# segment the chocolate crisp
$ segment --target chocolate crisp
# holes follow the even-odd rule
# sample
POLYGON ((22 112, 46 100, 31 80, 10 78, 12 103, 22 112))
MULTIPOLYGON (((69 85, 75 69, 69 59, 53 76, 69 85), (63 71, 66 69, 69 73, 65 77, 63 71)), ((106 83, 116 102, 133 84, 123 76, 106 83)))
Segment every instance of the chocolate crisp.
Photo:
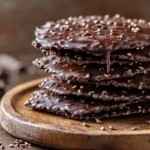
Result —
MULTIPOLYGON (((98 124, 100 119, 121 116, 129 116, 135 114, 149 113, 150 109, 150 51, 150 23, 142 19, 134 19, 126 18, 117 14, 111 18, 109 15, 103 16, 86 16, 72 17, 55 21, 56 22, 50 21, 44 25, 36 28, 35 33, 35 39, 31 44, 47 56, 35 59, 32 64, 48 73, 50 77, 44 80, 39 86, 40 90, 36 91, 32 94, 30 99, 26 101, 25 105, 30 108, 69 118, 80 120, 89 120, 96 121, 98 124)), ((110 130, 116 129, 114 126, 109 126, 110 130)), ((101 130, 105 130, 105 128, 101 126, 101 130)))

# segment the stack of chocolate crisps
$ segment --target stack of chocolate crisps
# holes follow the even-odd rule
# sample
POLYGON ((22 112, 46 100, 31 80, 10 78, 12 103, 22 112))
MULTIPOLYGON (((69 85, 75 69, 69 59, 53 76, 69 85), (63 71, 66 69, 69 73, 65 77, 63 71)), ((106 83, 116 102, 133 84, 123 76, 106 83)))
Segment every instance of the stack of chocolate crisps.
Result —
POLYGON ((35 33, 36 38, 33 44, 34 47, 42 51, 46 55, 33 61, 33 64, 37 67, 44 70, 49 73, 50 77, 46 79, 39 85, 40 90, 34 92, 29 100, 25 104, 29 107, 43 112, 43 111, 69 118, 80 120, 91 120, 121 116, 125 116, 129 115, 147 113, 150 111, 150 48, 150 24, 144 20, 140 19, 128 19, 119 15, 109 17, 109 14, 104 16, 70 17, 67 19, 62 19, 55 22, 51 21, 40 27, 36 28, 35 33))

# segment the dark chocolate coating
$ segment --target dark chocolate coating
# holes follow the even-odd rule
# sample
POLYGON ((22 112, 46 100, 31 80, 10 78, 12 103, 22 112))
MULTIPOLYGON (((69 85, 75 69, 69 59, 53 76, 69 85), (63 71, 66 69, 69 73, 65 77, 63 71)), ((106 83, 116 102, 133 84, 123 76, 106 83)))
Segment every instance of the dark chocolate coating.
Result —
POLYGON ((150 95, 149 91, 144 91, 129 89, 118 88, 103 86, 98 86, 87 84, 72 83, 68 84, 67 82, 54 79, 52 79, 51 77, 46 79, 39 85, 39 87, 52 92, 59 95, 69 95, 76 96, 80 97, 93 98, 93 100, 104 101, 134 101, 145 100, 149 101, 150 99, 150 95))
MULTIPOLYGON (((146 90, 150 90, 150 73, 143 75, 137 75, 136 77, 126 78, 116 80, 112 80, 97 82, 96 83, 96 85, 103 86, 108 86, 106 87, 110 86, 119 87, 117 88, 123 87, 129 89, 133 89, 146 90)), ((95 84, 95 83, 90 82, 87 84, 95 84)))
MULTIPOLYGON (((60 59, 62 63, 71 63, 80 65, 93 64, 93 65, 96 64, 106 65, 106 58, 102 58, 92 59, 91 58, 85 59, 87 58, 83 59, 85 58, 81 59, 75 59, 71 57, 67 57, 69 56, 65 57, 59 57, 59 59, 60 59)), ((111 65, 119 64, 121 66, 122 65, 133 64, 133 61, 129 61, 125 60, 124 61, 116 60, 111 60, 111 65)))
POLYGON ((88 101, 84 99, 72 97, 66 97, 55 95, 49 92, 43 91, 35 91, 28 102, 25 103, 25 105, 34 109, 51 113, 57 115, 63 116, 67 118, 69 118, 81 120, 94 120, 97 118, 106 118, 120 116, 135 114, 150 112, 149 102, 134 102, 114 103, 94 103, 88 99, 88 101))
MULTIPOLYGON (((150 47, 148 47, 142 50, 130 49, 132 50, 124 50, 116 51, 112 52, 110 56, 111 64, 118 63, 121 65, 121 64, 125 64, 130 63, 128 64, 137 63, 150 62, 150 47)), ((51 52, 51 54, 56 55, 61 59, 68 62, 72 61, 78 64, 88 64, 92 63, 99 64, 106 64, 106 55, 102 54, 95 54, 97 53, 88 54, 85 52, 76 52, 72 50, 67 50, 55 51, 55 50, 51 52)))
POLYGON ((35 34, 36 37, 34 43, 33 41, 33 46, 40 49, 49 51, 52 49, 56 49, 60 50, 65 49, 71 49, 75 51, 86 51, 87 53, 91 53, 95 52, 100 53, 105 53, 108 51, 112 51, 126 49, 134 49, 132 48, 142 49, 150 44, 150 27, 149 23, 143 20, 134 19, 130 19, 117 15, 113 17, 103 16, 71 17, 67 19, 62 19, 55 22, 51 21, 40 27, 36 27, 35 34))
POLYGON ((139 66, 139 64, 131 65, 127 65, 129 64, 120 67, 120 65, 114 65, 113 68, 112 66, 108 75, 106 72, 107 69, 105 65, 96 64, 82 65, 74 64, 70 62, 71 63, 67 63, 61 62, 61 60, 54 56, 46 56, 48 57, 43 57, 35 60, 33 63, 36 66, 41 69, 44 69, 46 72, 56 74, 61 78, 66 80, 70 80, 80 82, 85 82, 89 81, 94 82, 105 80, 116 79, 130 77, 140 74, 146 74, 146 72, 150 71, 150 67, 148 63, 144 63, 139 66))
MULTIPOLYGON (((148 73, 149 74, 141 75, 137 75, 136 77, 126 78, 114 80, 108 80, 104 81, 94 82, 87 81, 86 83, 89 85, 95 85, 99 86, 112 87, 120 88, 131 89, 148 90, 150 90, 150 74, 148 73)), ((73 83, 77 84, 81 84, 84 82, 76 82, 72 80, 66 80, 64 79, 63 81, 70 83, 72 82, 73 83)), ((59 80, 62 80, 62 77, 61 79, 59 75, 52 75, 54 79, 55 78, 59 80)))

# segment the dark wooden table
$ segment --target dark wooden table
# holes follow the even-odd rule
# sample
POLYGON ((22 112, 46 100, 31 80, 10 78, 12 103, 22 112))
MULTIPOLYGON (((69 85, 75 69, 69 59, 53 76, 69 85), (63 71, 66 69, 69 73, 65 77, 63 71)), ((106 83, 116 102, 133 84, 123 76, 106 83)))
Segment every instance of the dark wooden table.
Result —
MULTIPOLYGON (((48 75, 42 71, 39 71, 35 68, 33 66, 33 69, 31 64, 32 60, 39 56, 41 56, 40 52, 35 54, 17 54, 17 58, 18 56, 27 66, 31 66, 29 67, 30 69, 30 73, 21 73, 23 74, 14 73, 10 75, 10 78, 8 90, 13 87, 21 83, 32 80, 38 78, 43 77, 48 75)), ((12 136, 5 131, 4 130, 1 126, 0 124, 0 142, 2 142, 5 148, 5 150, 9 150, 16 149, 14 150, 18 149, 18 150, 22 148, 11 148, 10 149, 9 144, 12 144, 15 140, 16 138, 12 136)), ((50 148, 46 148, 38 146, 32 145, 32 147, 30 148, 25 148, 23 149, 38 150, 53 150, 50 148)), ((14 55, 15 57, 15 54, 14 55)))

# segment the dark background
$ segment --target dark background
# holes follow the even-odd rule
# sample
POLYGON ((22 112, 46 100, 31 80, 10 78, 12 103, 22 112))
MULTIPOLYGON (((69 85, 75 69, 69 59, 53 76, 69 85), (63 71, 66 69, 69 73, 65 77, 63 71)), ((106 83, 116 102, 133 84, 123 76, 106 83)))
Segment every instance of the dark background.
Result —
POLYGON ((108 14, 113 15, 119 13, 122 15, 133 18, 141 18, 145 19, 150 20, 150 15, 149 11, 150 7, 150 0, 0 0, 0 53, 5 52, 10 53, 14 53, 18 52, 23 54, 27 52, 28 53, 34 53, 38 52, 31 47, 31 42, 34 38, 34 34, 33 34, 35 26, 43 24, 49 20, 54 20, 71 16, 85 15, 108 14))

